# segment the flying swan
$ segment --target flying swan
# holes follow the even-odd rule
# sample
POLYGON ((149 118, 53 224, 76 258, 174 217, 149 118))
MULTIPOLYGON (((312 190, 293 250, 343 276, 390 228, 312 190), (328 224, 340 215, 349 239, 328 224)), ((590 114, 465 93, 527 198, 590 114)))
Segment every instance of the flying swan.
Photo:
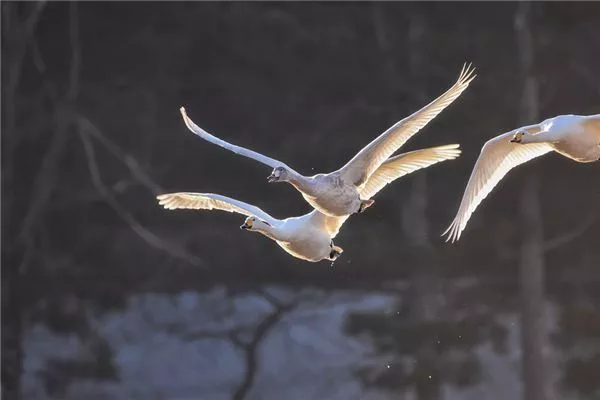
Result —
POLYGON ((329 216, 346 216, 363 211, 375 202, 365 193, 360 193, 359 189, 379 167, 385 161, 409 139, 461 95, 475 77, 473 69, 465 64, 456 83, 442 95, 415 113, 395 124, 365 147, 340 169, 331 173, 319 174, 310 177, 302 175, 284 163, 251 150, 229 143, 210 134, 198 126, 188 117, 184 107, 179 108, 188 129, 201 138, 240 155, 254 159, 273 168, 272 174, 268 178, 268 182, 287 182, 294 186, 311 206, 329 216))
MULTIPOLYGON (((274 218, 259 208, 244 202, 221 195, 206 193, 191 193, 181 192, 164 194, 157 196, 160 205, 167 209, 203 209, 210 210, 215 209, 242 214, 247 217, 241 229, 258 232, 277 242, 280 247, 293 256, 306 261, 315 262, 323 260, 335 261, 342 254, 343 249, 333 244, 333 240, 348 216, 338 217, 332 217, 315 210, 299 217, 293 217, 281 220, 274 218)), ((445 160, 456 159, 461 153, 458 143, 409 152, 391 158, 384 162, 359 188, 359 193, 367 198, 373 196, 389 183, 407 174, 445 160)))
POLYGON ((449 227, 442 235, 448 234, 446 242, 450 241, 454 242, 458 240, 472 214, 478 206, 505 175, 513 168, 528 161, 552 151, 556 152, 575 161, 582 163, 598 161, 600 157, 600 114, 588 116, 570 115, 562 115, 547 119, 538 124, 522 127, 495 137, 485 143, 477 160, 466 187, 456 216, 449 227))

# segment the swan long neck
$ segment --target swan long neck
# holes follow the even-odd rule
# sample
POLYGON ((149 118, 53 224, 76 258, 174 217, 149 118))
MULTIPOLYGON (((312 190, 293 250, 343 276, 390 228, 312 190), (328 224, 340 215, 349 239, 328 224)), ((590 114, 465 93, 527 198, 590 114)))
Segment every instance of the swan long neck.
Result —
POLYGON ((290 176, 289 174, 288 182, 301 192, 311 194, 313 190, 313 185, 311 179, 300 174, 296 173, 290 171, 290 176))
POLYGON ((278 241, 283 240, 284 238, 282 232, 276 227, 270 225, 262 224, 260 226, 256 226, 254 230, 255 231, 273 240, 278 241))
POLYGON ((542 131, 542 127, 541 124, 535 124, 533 125, 525 126, 519 129, 520 130, 527 132, 528 134, 535 135, 541 132, 542 131))
POLYGON ((552 140, 550 131, 545 130, 543 126, 539 124, 527 126, 518 129, 527 133, 522 137, 521 144, 536 143, 544 143, 552 140))

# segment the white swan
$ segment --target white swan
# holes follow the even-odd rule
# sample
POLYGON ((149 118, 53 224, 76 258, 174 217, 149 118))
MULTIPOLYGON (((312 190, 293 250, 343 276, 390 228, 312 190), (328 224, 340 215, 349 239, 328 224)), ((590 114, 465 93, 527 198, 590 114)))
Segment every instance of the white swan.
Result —
POLYGON ((485 143, 477 160, 468 182, 456 216, 449 227, 442 235, 448 234, 446 241, 458 241, 470 217, 477 207, 497 184, 511 169, 532 159, 552 151, 581 163, 598 161, 600 157, 600 114, 588 116, 570 115, 563 115, 548 119, 538 124, 522 127, 512 131, 501 134, 485 143))
MULTIPOLYGON (((189 193, 177 193, 163 194, 156 197, 165 209, 215 209, 242 214, 248 216, 240 228, 252 231, 256 231, 274 240, 287 252, 293 256, 307 261, 316 262, 322 260, 334 261, 343 252, 342 248, 334 245, 332 240, 336 235, 348 216, 338 217, 332 217, 315 210, 299 217, 293 217, 281 220, 274 218, 259 208, 241 201, 217 194, 189 193)), ((453 159, 460 155, 459 145, 455 144, 419 150, 392 157, 382 164, 359 189, 362 196, 369 197, 373 196, 385 186, 396 179, 419 169, 427 167, 441 161, 453 159)))
POLYGON ((186 110, 182 106, 180 110, 187 127, 198 136, 242 156, 248 157, 274 168, 268 179, 269 182, 287 182, 293 185, 310 205, 325 214, 332 216, 343 216, 361 212, 374 203, 368 196, 359 193, 358 189, 385 160, 389 157, 409 139, 434 118, 445 108, 458 98, 476 76, 470 66, 465 65, 456 83, 442 95, 420 110, 395 124, 366 146, 345 165, 337 171, 325 174, 319 174, 309 177, 300 174, 284 163, 251 150, 224 141, 208 133, 194 123, 187 115, 186 110))

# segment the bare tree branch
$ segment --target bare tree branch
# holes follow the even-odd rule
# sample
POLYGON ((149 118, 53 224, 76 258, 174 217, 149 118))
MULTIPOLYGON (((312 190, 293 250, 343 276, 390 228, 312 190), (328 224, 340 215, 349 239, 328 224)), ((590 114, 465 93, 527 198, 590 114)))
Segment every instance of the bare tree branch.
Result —
POLYGON ((296 307, 298 301, 294 301, 290 303, 277 308, 262 321, 259 323, 254 332, 253 338, 247 343, 242 343, 242 348, 245 354, 245 358, 246 366, 244 376, 241 382, 232 395, 232 400, 242 400, 246 398, 252 387, 259 369, 258 354, 258 350, 263 339, 268 333, 280 320, 284 314, 296 307))
MULTIPOLYGON (((592 215, 587 218, 571 229, 551 239, 545 240, 542 245, 542 252, 544 255, 564 246, 567 245, 583 235, 594 225, 599 218, 599 215, 592 215)), ((501 258, 508 260, 516 259, 519 257, 519 253, 511 251, 510 249, 501 249, 499 252, 501 258)))
MULTIPOLYGON (((57 131, 49 150, 44 157, 39 171, 34 181, 33 187, 35 192, 32 196, 32 200, 18 236, 20 240, 29 235, 32 227, 37 221, 54 189, 59 162, 63 155, 67 139, 67 133, 70 123, 68 119, 63 113, 59 102, 56 106, 57 131)), ((79 82, 81 63, 81 52, 79 36, 79 22, 77 12, 77 2, 70 2, 69 17, 71 53, 71 62, 69 76, 69 84, 67 92, 67 100, 71 102, 77 99, 79 91, 79 82)), ((25 25, 25 33, 31 35, 45 3, 40 2, 32 13, 25 25)))
POLYGON ((32 41, 32 54, 33 62, 34 66, 38 72, 43 78, 42 85, 46 95, 56 104, 60 104, 61 102, 59 94, 55 84, 49 78, 46 73, 47 67, 41 52, 38 41, 34 38, 32 41))
POLYGON ((69 3, 69 36, 71 48, 71 58, 69 78, 69 84, 67 94, 67 99, 71 101, 75 100, 78 96, 79 92, 79 87, 81 64, 81 47, 79 31, 78 3, 74 1, 69 3))
POLYGON ((241 381, 232 394, 232 400, 242 400, 247 397, 253 385, 259 370, 259 362, 258 351, 261 344, 273 327, 279 323, 285 314, 296 308, 305 298, 305 296, 297 295, 289 302, 283 303, 263 289, 261 288, 254 291, 268 301, 274 309, 264 317, 254 328, 247 326, 237 327, 225 330, 202 331, 185 334, 183 337, 188 340, 216 339, 229 341, 236 347, 243 350, 245 366, 244 374, 241 381), (242 339, 249 333, 250 339, 242 339))
POLYGON ((34 180, 33 186, 33 191, 27 213, 23 219, 20 230, 17 236, 17 241, 21 241, 30 235, 34 225, 38 221, 38 217, 42 212, 56 185, 58 166, 66 148, 68 125, 63 121, 59 121, 56 133, 48 150, 43 158, 37 175, 34 180))
POLYGON ((544 253, 546 253, 570 243, 576 239, 584 234, 598 219, 598 215, 594 215, 589 217, 580 224, 571 230, 556 237, 548 240, 544 242, 543 249, 544 253))
POLYGON ((23 275, 26 271, 32 256, 33 256, 34 250, 33 238, 28 238, 26 245, 25 251, 18 268, 17 270, 19 274, 23 275))
MULTIPOLYGON (((15 110, 15 94, 20 82, 22 70, 22 62, 28 46, 37 26, 40 17, 46 5, 46 1, 39 1, 35 5, 24 22, 18 21, 18 17, 10 19, 7 30, 11 31, 9 37, 13 45, 12 53, 8 67, 8 78, 5 87, 4 99, 3 103, 6 107, 7 129, 11 134, 14 128, 15 110)), ((16 3, 11 4, 5 4, 5 9, 3 14, 7 15, 12 12, 16 13, 15 9, 16 3)))
MULTIPOLYGON (((3 56, 6 60, 6 80, 3 79, 2 92, 2 98, 3 142, 3 164, 2 177, 4 185, 10 185, 16 178, 13 173, 15 152, 19 138, 15 129, 17 114, 16 108, 17 102, 17 91, 21 78, 23 60, 28 46, 33 37, 36 28, 46 3, 42 1, 35 4, 27 17, 21 20, 16 9, 18 3, 2 3, 3 30, 3 56)), ((10 209, 11 200, 5 198, 7 205, 3 205, 3 209, 10 209)))
MULTIPOLYGON (((108 150, 114 156, 124 163, 137 180, 146 186, 156 194, 163 191, 159 185, 152 181, 143 171, 136 160, 111 141, 90 121, 84 117, 72 114, 61 109, 59 120, 61 124, 73 122, 80 127, 80 136, 84 143, 93 182, 98 191, 116 211, 123 220, 127 222, 136 233, 148 243, 167 252, 173 256, 183 259, 195 266, 204 266, 203 262, 198 258, 168 244, 146 229, 128 212, 119 204, 102 182, 93 151, 93 147, 86 135, 91 135, 100 141, 108 150)), ((44 173, 45 190, 39 195, 34 197, 30 210, 24 221, 19 237, 27 236, 31 226, 51 193, 51 179, 46 179, 49 172, 54 170, 48 167, 58 158, 57 151, 63 148, 66 141, 66 134, 59 134, 64 130, 59 130, 51 148, 44 159, 40 173, 44 173)), ((72 51, 69 79, 69 87, 66 94, 68 103, 74 101, 79 93, 79 80, 81 65, 81 46, 79 36, 79 24, 77 3, 70 3, 69 32, 72 51)), ((45 71, 45 64, 37 47, 37 43, 34 43, 34 52, 37 56, 36 68, 42 75, 45 71)), ((51 83, 46 82, 49 95, 54 98, 57 92, 51 83)), ((41 179, 42 175, 38 175, 37 180, 41 179)))
POLYGON ((169 244, 151 232, 142 225, 124 208, 121 205, 103 183, 100 174, 96 160, 93 146, 84 127, 80 131, 80 137, 82 141, 87 158, 88 166, 94 186, 103 196, 108 203, 122 220, 126 222, 137 235, 153 247, 163 250, 172 256, 183 260, 195 266, 205 267, 204 262, 199 258, 169 244))
MULTIPOLYGON (((268 291, 261 287, 257 288, 259 289, 254 290, 257 294, 261 296, 266 300, 275 308, 283 307, 282 301, 268 292, 268 291)), ((298 302, 299 300, 297 299, 293 302, 298 302)))
POLYGON ((27 48, 34 33, 42 13, 46 5, 46 1, 38 1, 23 22, 19 21, 17 16, 11 19, 12 13, 17 13, 15 4, 5 4, 3 15, 6 15, 7 21, 5 22, 6 26, 6 34, 10 30, 12 44, 14 44, 12 62, 9 69, 10 72, 9 87, 14 90, 20 84, 20 76, 22 71, 21 66, 27 48))
POLYGON ((116 144, 103 134, 100 129, 87 118, 79 115, 77 118, 79 125, 85 129, 87 134, 93 137, 103 144, 108 151, 115 157, 125 164, 134 178, 152 191, 156 195, 164 192, 163 188, 155 182, 147 175, 134 157, 124 151, 116 144))

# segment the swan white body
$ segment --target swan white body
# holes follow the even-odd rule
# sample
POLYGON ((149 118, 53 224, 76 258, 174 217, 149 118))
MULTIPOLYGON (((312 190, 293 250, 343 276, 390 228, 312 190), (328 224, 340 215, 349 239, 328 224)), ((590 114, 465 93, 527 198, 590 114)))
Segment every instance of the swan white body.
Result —
POLYGON ((497 184, 511 169, 532 159, 552 151, 556 152, 575 161, 583 163, 598 161, 600 157, 600 114, 588 116, 570 115, 561 115, 546 120, 538 124, 522 127, 502 134, 485 143, 468 182, 456 216, 443 235, 448 234, 447 241, 454 241, 458 240, 473 212, 497 184))
MULTIPOLYGON (((164 194, 157 196, 159 203, 167 209, 203 209, 210 210, 215 209, 243 214, 247 216, 244 224, 241 228, 258 232, 272 239, 288 253, 297 258, 312 262, 324 260, 334 261, 344 250, 334 245, 333 240, 348 216, 334 217, 326 215, 317 210, 298 217, 293 217, 281 220, 274 218, 259 208, 241 201, 217 194, 189 193, 181 192, 177 193, 164 194)), ((361 195, 372 197, 388 184, 402 176, 442 161, 457 158, 460 154, 459 145, 454 144, 419 150, 392 157, 382 164, 359 189, 361 195)))
POLYGON ((365 147, 340 169, 331 173, 319 174, 309 177, 300 174, 284 163, 251 150, 229 143, 210 134, 198 126, 187 116, 185 110, 182 106, 180 111, 188 129, 198 136, 242 156, 248 157, 274 168, 272 173, 268 178, 269 182, 287 182, 293 185, 310 205, 326 215, 339 217, 353 214, 362 211, 374 202, 360 192, 360 188, 378 168, 385 161, 407 141, 461 95, 475 77, 472 68, 465 66, 455 84, 450 87, 445 93, 415 113, 393 125, 365 147))

